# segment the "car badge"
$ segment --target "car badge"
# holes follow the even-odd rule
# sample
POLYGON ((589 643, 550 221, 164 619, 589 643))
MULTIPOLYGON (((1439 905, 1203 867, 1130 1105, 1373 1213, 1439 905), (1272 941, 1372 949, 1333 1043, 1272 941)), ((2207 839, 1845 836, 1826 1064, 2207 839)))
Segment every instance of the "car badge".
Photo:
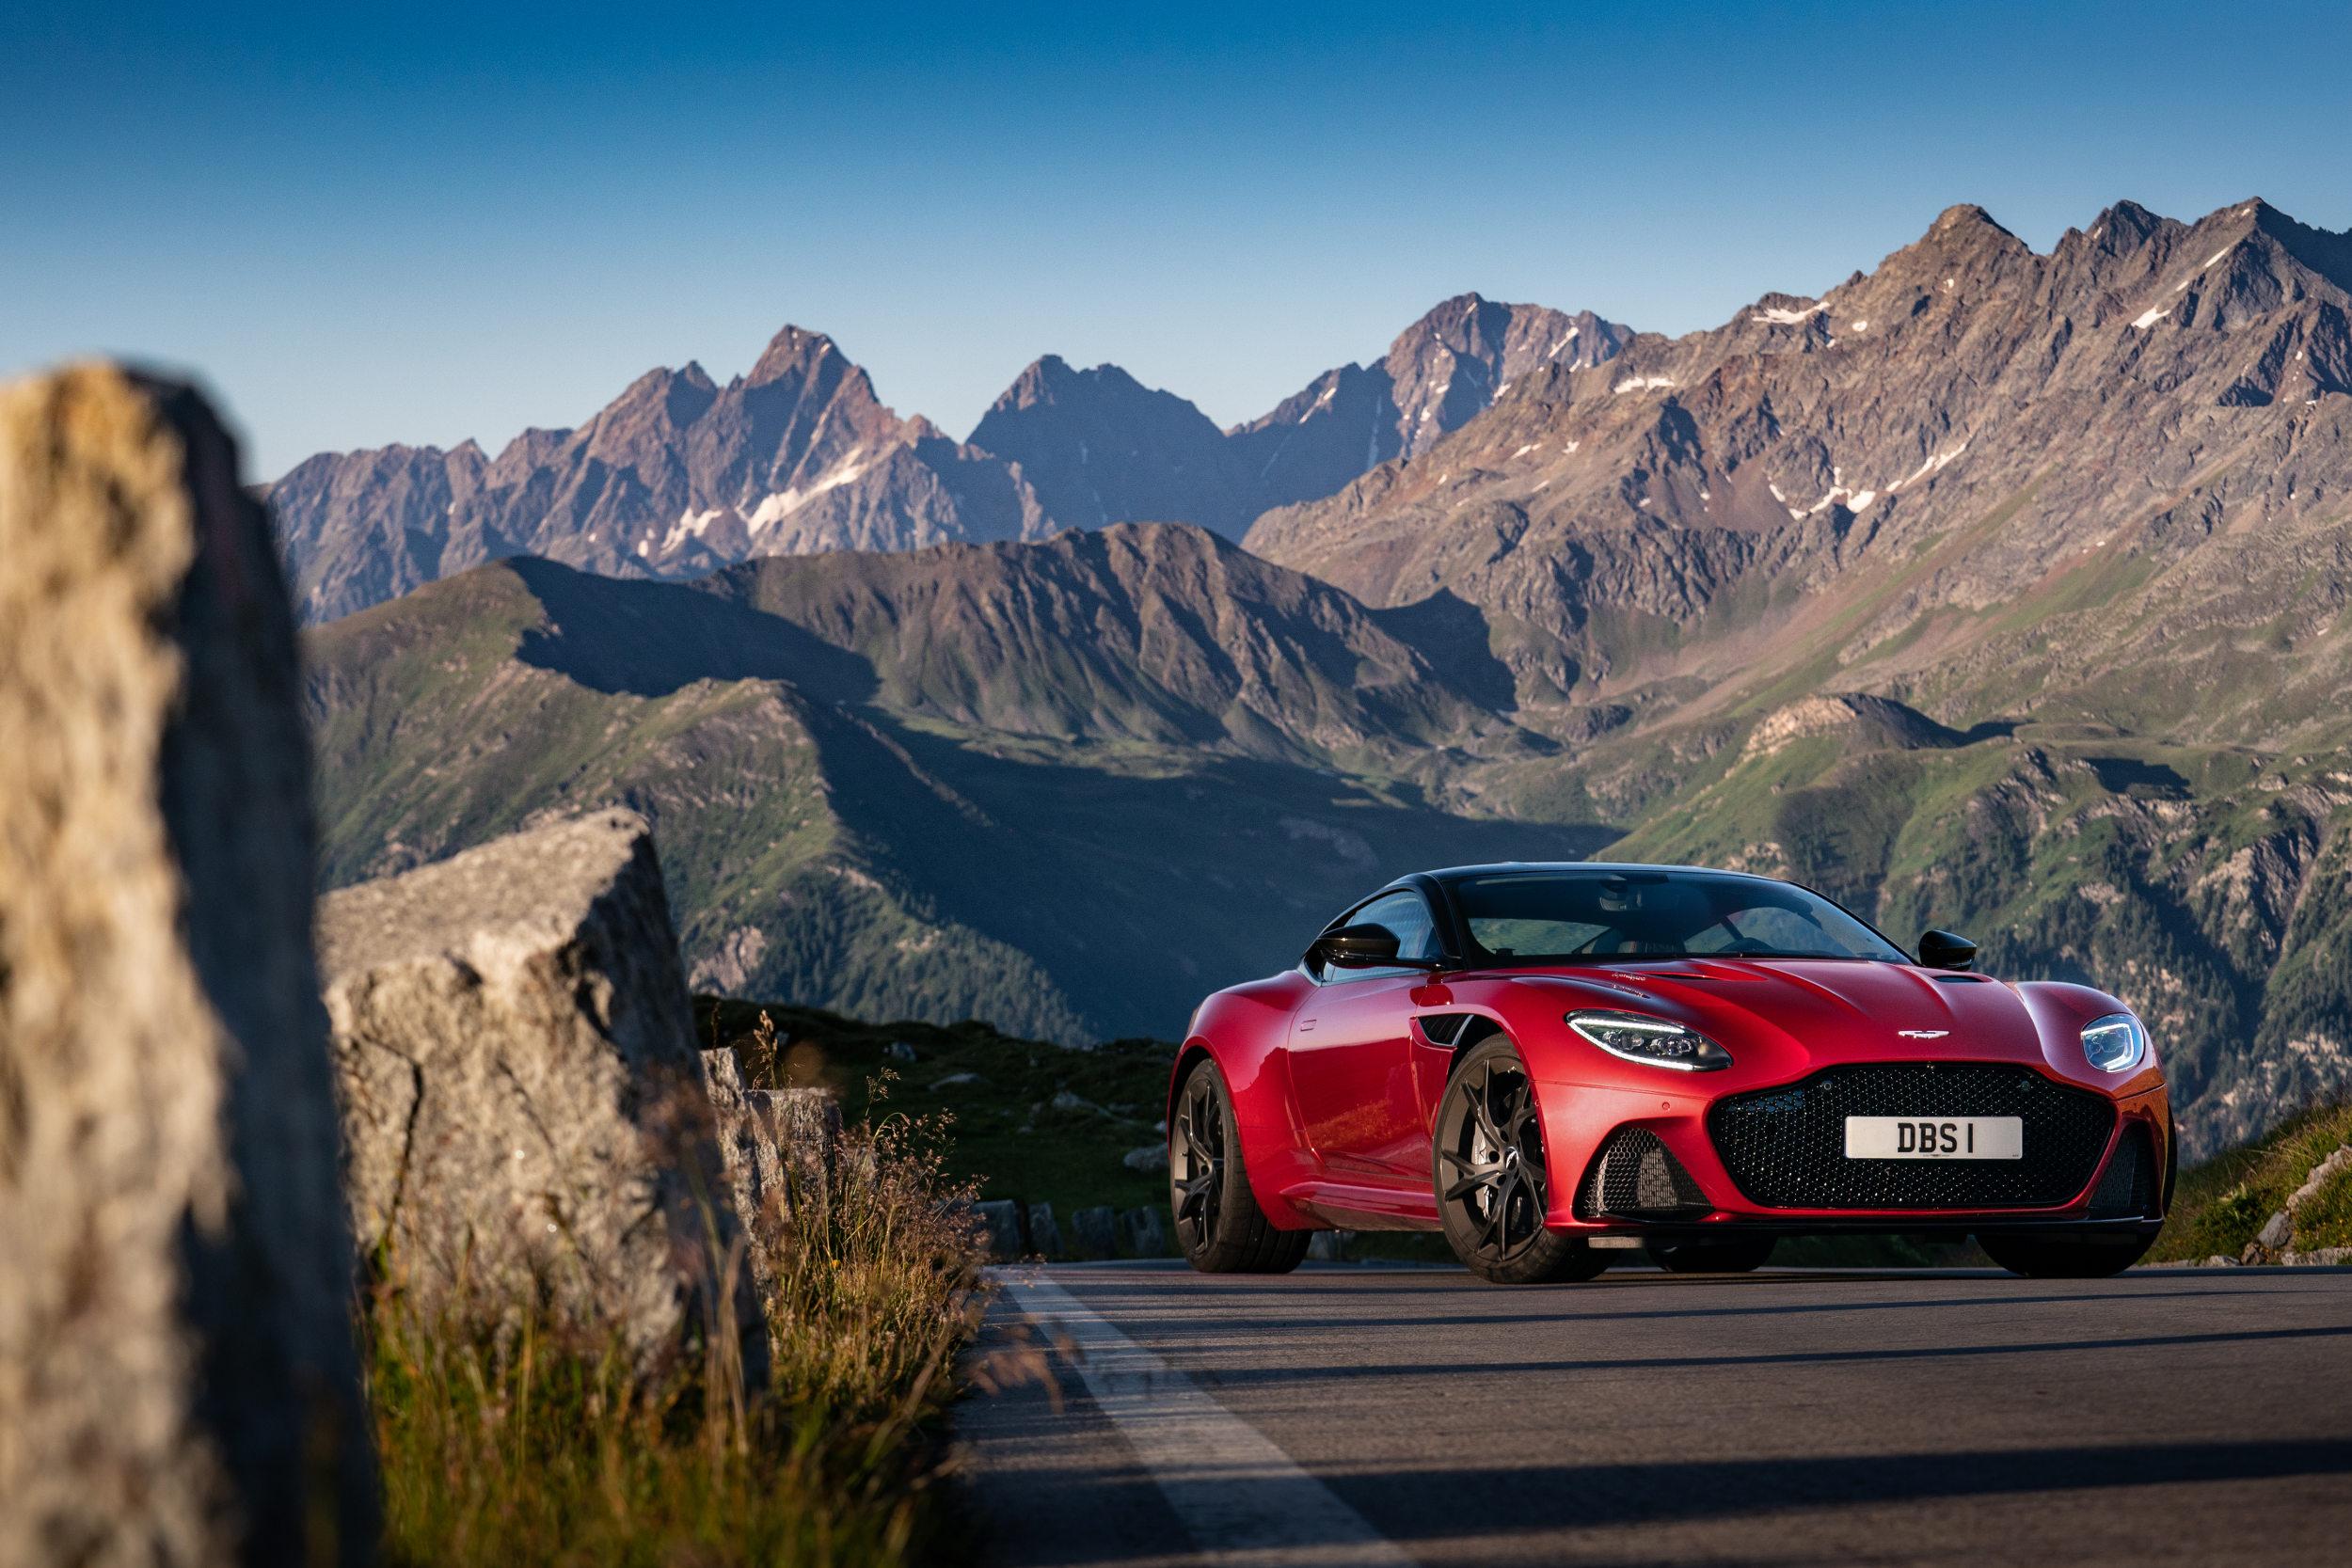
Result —
POLYGON ((1904 1029, 1897 1032, 1900 1037, 1922 1039, 1934 1039, 1946 1037, 1950 1031, 1945 1030, 1913 1029, 1904 1029))

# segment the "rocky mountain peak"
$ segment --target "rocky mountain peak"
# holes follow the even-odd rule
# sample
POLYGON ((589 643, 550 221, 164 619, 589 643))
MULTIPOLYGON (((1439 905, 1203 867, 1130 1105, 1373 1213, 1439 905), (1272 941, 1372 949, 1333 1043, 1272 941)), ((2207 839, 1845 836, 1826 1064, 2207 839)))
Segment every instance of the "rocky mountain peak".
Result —
POLYGON ((2110 254, 2126 254, 2169 226, 2169 221, 2135 201, 2124 199, 2104 210, 2094 221, 2090 233, 2110 254))
POLYGON ((2352 292, 2352 231, 2331 231, 2308 226, 2257 197, 2228 211, 2234 216, 2251 218, 2250 233, 2264 236, 2303 266, 2344 291, 2352 292))
POLYGON ((2022 245, 2017 236, 1993 217, 1987 210, 1975 203, 1958 203, 1945 209, 1931 225, 1927 239, 1988 239, 2022 245))
POLYGON ((1050 515, 1065 525, 1089 528, 1132 520, 1182 520, 1237 533, 1252 515, 1250 497, 1219 429, 1191 403, 1171 393, 1146 387, 1116 364, 1076 370, 1057 355, 1035 360, 990 408, 971 434, 970 446, 1017 465, 1050 515))
POLYGON ((1073 367, 1059 355, 1046 354, 1034 360, 997 399, 973 435, 974 442, 987 447, 979 433, 988 428, 991 417, 1062 402, 1093 398, 1126 399, 1164 399, 1190 409, 1191 405, 1174 395, 1146 388, 1120 366, 1104 363, 1082 370, 1073 367))
POLYGON ((1483 312, 1507 313, 1509 307, 1496 305, 1475 292, 1467 292, 1439 302, 1398 335, 1391 347, 1418 341, 1462 342, 1478 330, 1483 312))
POLYGON ((829 336, 789 324, 775 334, 748 373, 720 387, 698 361, 645 372, 579 429, 529 429, 488 462, 479 451, 322 454, 285 477, 270 493, 308 618, 329 619, 481 562, 528 552, 600 573, 683 577, 761 553, 1021 539, 1128 520, 1193 522, 1235 537, 1268 508, 1328 495, 1375 464, 1470 420, 1543 360, 1582 365, 1611 356, 1629 334, 1600 318, 1497 303, 1469 293, 1440 303, 1399 338, 1391 365, 1342 367, 1258 420, 1225 433, 1184 398, 1149 387, 1114 363, 1081 369, 1051 353, 1027 365, 961 445, 924 420, 901 420, 879 400, 869 378, 829 336))
POLYGON ((592 442, 602 444, 618 433, 633 440, 651 425, 655 439, 666 438, 690 427, 707 412, 719 394, 717 387, 699 366, 691 364, 682 372, 659 367, 641 375, 586 426, 592 442))
POLYGON ((837 345, 824 334, 787 325, 772 338, 745 379, 748 386, 762 386, 787 379, 808 379, 827 359, 839 357, 837 345))

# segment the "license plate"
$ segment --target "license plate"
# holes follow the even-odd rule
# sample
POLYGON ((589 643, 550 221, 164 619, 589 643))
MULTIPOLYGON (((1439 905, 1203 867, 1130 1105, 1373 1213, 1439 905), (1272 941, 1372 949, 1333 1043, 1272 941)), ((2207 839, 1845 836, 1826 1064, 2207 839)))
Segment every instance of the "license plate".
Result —
POLYGON ((2017 1117, 1850 1117, 1845 1119, 1845 1154, 1849 1159, 2015 1160, 2023 1157, 2023 1120, 2017 1117))

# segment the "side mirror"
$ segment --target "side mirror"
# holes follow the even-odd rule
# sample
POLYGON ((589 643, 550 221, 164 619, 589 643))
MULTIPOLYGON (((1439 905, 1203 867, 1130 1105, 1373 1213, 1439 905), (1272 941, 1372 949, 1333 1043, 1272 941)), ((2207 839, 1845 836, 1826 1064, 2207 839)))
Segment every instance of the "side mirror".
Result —
POLYGON ((1399 939, 1391 929, 1377 924, 1358 924, 1327 932, 1316 940, 1311 952, 1323 964, 1346 968, 1370 968, 1398 965, 1399 939))
POLYGON ((1974 972, 1978 950, 1977 945, 1966 938, 1947 930, 1930 929, 1919 939, 1918 960, 1923 967, 1959 972, 1974 972))

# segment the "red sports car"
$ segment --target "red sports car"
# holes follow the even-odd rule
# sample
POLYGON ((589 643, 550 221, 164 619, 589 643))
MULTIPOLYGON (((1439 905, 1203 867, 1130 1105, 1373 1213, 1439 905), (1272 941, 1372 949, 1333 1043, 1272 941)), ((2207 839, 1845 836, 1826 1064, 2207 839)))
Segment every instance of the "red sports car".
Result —
POLYGON ((2169 1200, 2175 1155, 2166 1085, 2144 1025, 2116 997, 2068 982, 2003 983, 1974 973, 1975 946, 1945 931, 1923 936, 1916 960, 1828 898, 1776 879, 1687 867, 1512 863, 1410 874, 1333 920, 1291 971, 1214 993, 1197 1010, 1174 1067, 1169 1100, 1172 1210, 1185 1255, 1203 1272, 1282 1272, 1297 1265, 1312 1229, 1441 1229, 1459 1259, 1486 1280, 1513 1283, 1587 1278, 1637 1251, 1673 1271, 1755 1269, 1782 1236, 1838 1232, 1973 1233, 1994 1260, 2023 1275, 2090 1277, 2124 1269, 2151 1245, 2169 1200))

